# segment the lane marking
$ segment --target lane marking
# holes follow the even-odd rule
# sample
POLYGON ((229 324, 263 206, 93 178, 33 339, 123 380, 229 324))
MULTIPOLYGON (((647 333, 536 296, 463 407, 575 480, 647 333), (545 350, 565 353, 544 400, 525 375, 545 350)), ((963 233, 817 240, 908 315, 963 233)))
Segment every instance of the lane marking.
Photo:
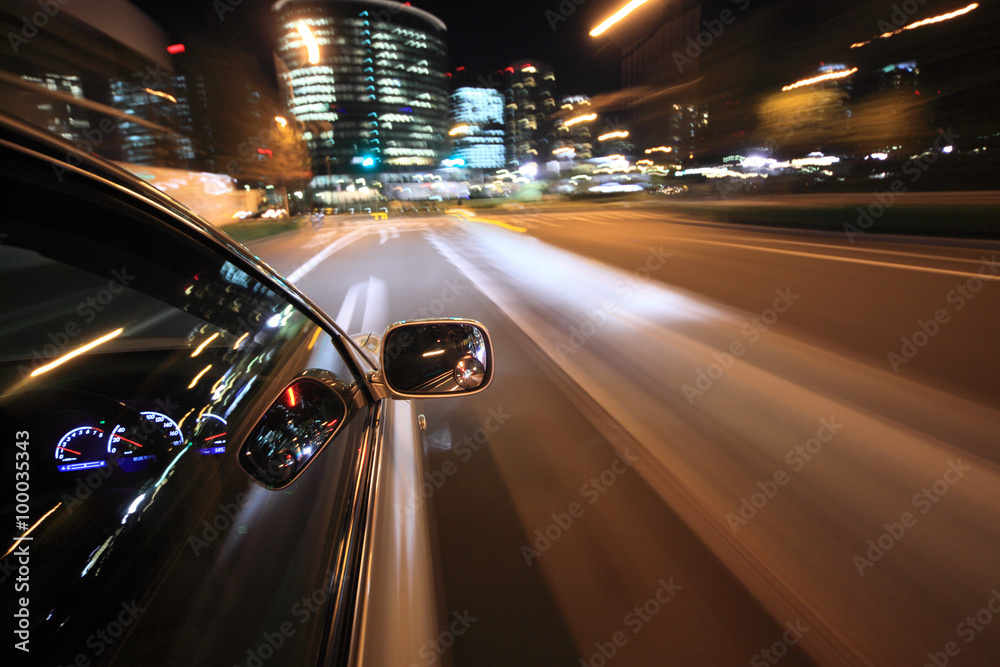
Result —
POLYGON ((351 326, 359 294, 366 284, 360 282, 352 285, 349 289, 345 297, 334 321, 345 331, 351 331, 351 326))
POLYGON ((795 256, 884 267, 947 275, 955 275, 965 277, 976 277, 985 280, 1000 280, 1000 275, 985 275, 981 273, 943 269, 863 259, 777 249, 751 245, 739 244, 708 240, 686 238, 688 239, 674 239, 681 243, 686 242, 716 245, 795 256))
POLYGON ((359 229, 351 232, 344 236, 334 241, 303 264, 289 275, 287 276, 287 280, 292 283, 296 283, 323 261, 335 253, 363 236, 367 235, 367 231, 359 229))

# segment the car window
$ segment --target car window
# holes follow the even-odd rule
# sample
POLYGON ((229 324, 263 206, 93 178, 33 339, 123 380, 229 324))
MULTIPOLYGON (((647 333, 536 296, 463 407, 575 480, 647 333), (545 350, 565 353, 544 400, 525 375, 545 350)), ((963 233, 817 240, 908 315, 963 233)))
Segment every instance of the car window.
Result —
MULTIPOLYGON (((174 572, 174 584, 206 590, 228 547, 250 511, 285 519, 289 531, 300 517, 288 517, 279 505, 289 497, 255 486, 236 464, 236 448, 283 387, 306 369, 324 369, 342 381, 345 404, 352 405, 357 373, 327 331, 234 256, 195 241, 141 210, 140 202, 114 197, 80 177, 51 188, 43 173, 34 184, 18 182, 19 199, 0 214, 0 420, 4 430, 4 489, 24 481, 24 503, 3 499, 2 519, 30 536, 34 552, 32 589, 35 647, 49 637, 60 647, 54 657, 71 661, 80 653, 96 655, 87 644, 89 618, 114 618, 116 606, 125 603, 149 609, 146 627, 168 615, 179 591, 162 589, 163 572, 174 572)), ((298 488, 323 488, 334 517, 350 503, 349 480, 361 426, 346 428, 324 452, 324 464, 304 473, 298 488)), ((265 626, 271 606, 288 607, 285 596, 331 585, 313 576, 287 582, 278 593, 249 572, 241 581, 253 583, 228 602, 244 610, 248 632, 265 626)), ((313 652, 325 625, 318 616, 289 643, 288 656, 313 652)), ((332 553, 339 526, 330 522, 316 536, 318 553, 332 553)), ((188 634, 212 635, 194 619, 183 626, 188 634)), ((215 641, 202 659, 212 665, 224 643, 215 641)), ((117 642, 114 651, 129 655, 129 643, 117 642)), ((166 654, 142 663, 169 662, 166 654)), ((275 561, 278 569, 290 567, 290 561, 275 561)), ((202 604, 221 605, 213 596, 202 604)))

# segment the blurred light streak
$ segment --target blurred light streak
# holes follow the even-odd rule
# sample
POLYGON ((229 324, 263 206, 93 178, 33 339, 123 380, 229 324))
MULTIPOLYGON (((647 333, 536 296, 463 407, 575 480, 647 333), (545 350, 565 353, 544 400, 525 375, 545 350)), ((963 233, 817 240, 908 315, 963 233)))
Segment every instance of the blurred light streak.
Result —
POLYGON ((187 388, 192 389, 197 383, 201 378, 212 366, 211 363, 200 372, 196 375, 187 388))
POLYGON ((191 355, 191 357, 197 357, 209 343, 219 336, 219 332, 215 332, 198 346, 195 350, 191 355))
POLYGON ((598 36, 620 21, 640 6, 644 4, 648 0, 632 0, 596 27, 590 31, 590 35, 595 37, 598 36))
POLYGON ((795 89, 804 86, 822 82, 824 81, 840 79, 849 76, 858 71, 856 67, 849 70, 840 71, 836 72, 832 72, 808 79, 801 80, 792 84, 782 87, 783 92, 795 89))
POLYGON ((938 23, 959 17, 972 11, 978 7, 978 3, 973 3, 965 7, 951 12, 915 22, 889 32, 883 33, 866 41, 852 44, 850 48, 857 48, 868 44, 877 39, 885 39, 907 30, 938 23))
POLYGON ((21 540, 25 538, 39 525, 62 505, 62 502, 60 502, 40 518, 20 536, 14 539, 14 543, 3 556, 0 556, 0 558, 4 558, 12 552, 18 545, 21 540))
POLYGON ((31 373, 29 377, 34 377, 50 370, 106 342, 123 333, 123 327, 116 330, 78 348, 37 369, 31 373))
POLYGON ((568 120, 564 122, 564 126, 569 126, 581 122, 596 120, 597 116, 596 112, 591 114, 583 115, 568 120))
POLYGON ((455 136, 458 134, 467 132, 469 129, 469 125, 459 125, 449 130, 449 136, 455 136))
POLYGON ((173 96, 166 93, 149 88, 144 88, 146 93, 161 97, 168 100, 173 103, 177 103, 177 99, 173 96))
POLYGON ((629 131, 614 131, 599 136, 598 139, 600 141, 604 141, 613 138, 625 138, 629 136, 629 131))
POLYGON ((297 29, 303 40, 306 44, 308 52, 308 60, 310 64, 319 64, 319 46, 315 37, 308 26, 304 21, 300 20, 297 24, 297 29))

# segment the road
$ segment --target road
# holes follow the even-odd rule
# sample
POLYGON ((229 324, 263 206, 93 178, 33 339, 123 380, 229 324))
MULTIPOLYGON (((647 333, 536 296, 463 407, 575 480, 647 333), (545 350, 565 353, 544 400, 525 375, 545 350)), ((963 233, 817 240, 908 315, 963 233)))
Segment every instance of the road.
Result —
POLYGON ((524 215, 461 215, 343 223, 262 240, 250 246, 352 332, 378 331, 398 319, 440 315, 474 317, 490 328, 499 365, 490 390, 458 401, 420 401, 415 407, 427 417, 424 491, 404 512, 427 505, 436 524, 440 581, 446 611, 476 619, 444 654, 457 665, 858 664, 990 664, 1000 648, 1000 569, 1000 353, 1000 245, 869 237, 851 243, 837 235, 740 228, 673 218, 658 209, 606 207, 524 215))

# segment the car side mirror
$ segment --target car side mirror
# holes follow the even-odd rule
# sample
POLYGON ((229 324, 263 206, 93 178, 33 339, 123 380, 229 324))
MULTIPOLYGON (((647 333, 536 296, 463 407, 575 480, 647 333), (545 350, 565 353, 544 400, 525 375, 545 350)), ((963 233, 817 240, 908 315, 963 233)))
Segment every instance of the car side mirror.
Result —
POLYGON ((472 320, 454 319, 433 319, 402 322, 391 325, 382 337, 381 354, 382 381, 393 398, 438 397, 473 394, 483 390, 491 383, 493 376, 493 351, 488 331, 483 325, 472 320))
POLYGON ((294 380, 281 391, 254 426, 240 448, 238 456, 239 465, 258 483, 269 489, 279 489, 289 485, 306 469, 341 428, 347 416, 348 406, 343 396, 348 393, 347 387, 334 374, 320 370, 308 370, 294 380))

